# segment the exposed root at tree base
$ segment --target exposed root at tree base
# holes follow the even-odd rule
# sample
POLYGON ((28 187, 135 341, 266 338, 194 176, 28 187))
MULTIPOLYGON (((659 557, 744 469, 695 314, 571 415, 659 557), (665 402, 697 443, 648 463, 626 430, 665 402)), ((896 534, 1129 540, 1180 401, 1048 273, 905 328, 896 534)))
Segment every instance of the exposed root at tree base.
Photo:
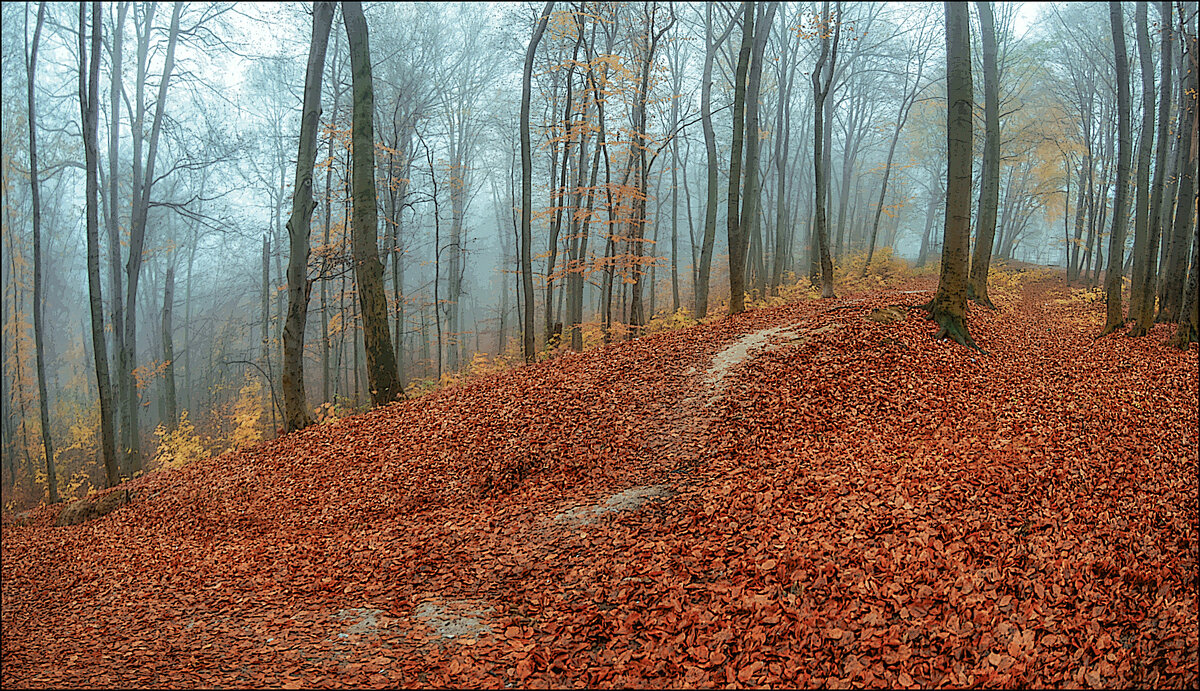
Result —
POLYGON ((962 345, 987 355, 987 351, 978 346, 970 335, 965 323, 962 318, 943 310, 935 308, 933 299, 919 307, 928 313, 928 318, 939 325, 939 329, 933 339, 940 340, 947 337, 962 345))
POLYGON ((993 303, 989 296, 985 294, 985 295, 977 297, 971 297, 970 299, 976 304, 994 311, 1000 311, 1000 308, 993 303))
POLYGON ((1122 319, 1121 321, 1106 324, 1106 325, 1098 337, 1104 337, 1122 329, 1126 325, 1126 320, 1122 319))

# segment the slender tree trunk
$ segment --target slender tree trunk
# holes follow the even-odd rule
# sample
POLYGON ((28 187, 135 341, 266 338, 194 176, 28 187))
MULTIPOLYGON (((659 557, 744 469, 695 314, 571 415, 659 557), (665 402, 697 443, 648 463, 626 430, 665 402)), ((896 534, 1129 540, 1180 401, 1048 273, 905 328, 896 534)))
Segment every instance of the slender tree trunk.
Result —
POLYGON ((520 116, 521 161, 522 183, 521 226, 521 269, 523 276, 524 315, 523 320, 523 354, 527 363, 535 360, 535 345, 531 249, 532 241, 531 223, 532 219, 532 175, 531 146, 529 129, 532 68, 535 54, 555 3, 551 0, 545 5, 526 51, 522 83, 522 96, 520 116))
MULTIPOLYGON (((897 125, 893 133, 883 173, 883 177, 870 234, 868 253, 861 275, 866 277, 874 254, 881 215, 885 199, 895 151, 901 131, 906 123, 911 107, 920 88, 920 79, 923 71, 924 59, 922 54, 918 67, 911 93, 906 90, 905 96, 900 105, 900 112, 897 125)), ((988 52, 985 46, 985 57, 988 52)), ((979 15, 983 16, 982 8, 979 15)), ((990 6, 988 11, 990 20, 990 6)))
POLYGON ((313 8, 313 28, 306 77, 291 215, 286 225, 289 238, 289 256, 287 268, 288 309, 283 331, 283 363, 281 383, 284 412, 284 429, 289 432, 308 426, 312 421, 308 412, 303 373, 304 336, 312 282, 307 275, 310 250, 311 216, 315 207, 312 192, 321 96, 325 57, 334 9, 333 2, 316 2, 313 8))
POLYGON ((172 318, 174 299, 174 266, 168 265, 165 273, 164 300, 162 312, 162 331, 161 336, 164 367, 164 400, 163 404, 164 412, 164 418, 163 423, 167 429, 174 429, 178 417, 174 362, 175 358, 172 333, 173 325, 172 318))
POLYGON ((946 2, 947 82, 947 191, 941 267, 938 288, 929 306, 930 316, 941 326, 935 338, 949 337, 965 346, 977 348, 966 326, 967 278, 972 176, 972 86, 968 6, 965 2, 946 2))
POLYGON ((49 497, 49 504, 58 503, 57 477, 49 417, 49 403, 45 373, 45 352, 46 346, 43 322, 43 307, 44 299, 42 287, 41 218, 40 189, 36 134, 37 122, 35 91, 37 54, 45 15, 45 2, 38 4, 37 18, 32 40, 26 51, 27 101, 27 121, 29 136, 29 155, 32 216, 33 272, 33 310, 36 374, 39 397, 39 411, 49 497))
POLYGON ((791 96, 796 70, 790 61, 794 58, 795 44, 789 42, 793 32, 782 25, 780 35, 781 46, 777 79, 779 86, 779 101, 777 109, 775 147, 776 187, 775 251, 772 260, 771 275, 768 286, 771 293, 777 293, 783 281, 783 274, 787 269, 790 250, 788 228, 788 198, 787 153, 790 149, 791 96))
MULTIPOLYGON (((837 18, 831 49, 828 26, 822 30, 820 56, 811 76, 814 95, 814 165, 815 191, 814 233, 818 252, 814 259, 819 261, 821 280, 821 298, 834 298, 833 283, 833 269, 829 243, 826 214, 828 199, 828 166, 824 112, 832 83, 840 34, 841 0, 837 4, 837 18)), ((824 1, 822 15, 826 22, 834 21, 829 13, 829 1, 824 1)))
POLYGON ((1107 307, 1106 322, 1102 335, 1111 333, 1121 328, 1125 322, 1122 300, 1123 266, 1126 229, 1128 182, 1131 154, 1129 73, 1121 4, 1114 0, 1109 5, 1115 56, 1118 102, 1118 154, 1116 186, 1112 230, 1110 236, 1109 255, 1105 281, 1107 307))
POLYGON ((755 10, 760 16, 749 27, 754 33, 746 92, 744 97, 746 116, 745 126, 746 146, 744 202, 736 234, 730 234, 730 270, 731 292, 730 313, 734 314, 744 310, 745 277, 747 252, 753 225, 759 217, 761 196, 759 162, 759 98, 763 56, 771 25, 778 3, 770 2, 764 9, 760 7, 755 10), (737 247, 736 254, 733 249, 736 242, 737 247))
POLYGON ((341 6, 349 44, 354 98, 352 134, 353 146, 353 210, 352 239, 357 289, 363 328, 369 387, 374 405, 381 406, 406 396, 398 381, 395 357, 388 328, 388 312, 377 243, 377 221, 374 152, 373 117, 374 102, 368 33, 360 2, 345 1, 341 6))
POLYGON ((741 194, 742 163, 745 127, 746 80, 754 39, 755 3, 750 1, 743 2, 742 19, 743 32, 736 71, 733 107, 733 128, 729 176, 727 212, 727 241, 729 252, 729 273, 731 290, 729 308, 729 314, 735 314, 743 311, 744 289, 744 253, 741 237, 742 231, 739 214, 739 202, 741 194))
MULTIPOLYGON (((130 249, 128 254, 126 291, 123 372, 127 411, 127 456, 130 472, 135 473, 141 470, 138 412, 140 407, 133 373, 136 366, 136 298, 146 236, 147 220, 153 184, 156 178, 154 174, 158 144, 165 108, 167 91, 174 65, 174 56, 179 30, 179 21, 183 2, 175 2, 171 19, 164 65, 154 113, 143 174, 135 192, 131 214, 130 249)), ((152 15, 146 18, 147 24, 152 20, 152 15)), ((136 136, 140 135, 140 128, 136 128, 136 136)))
MULTIPOLYGON (((109 210, 106 220, 106 231, 108 246, 110 288, 109 293, 112 306, 113 342, 114 368, 119 373, 119 357, 124 348, 122 325, 124 321, 122 290, 120 235, 118 214, 119 182, 120 107, 122 90, 123 41, 124 25, 130 3, 118 2, 111 49, 112 59, 110 90, 110 112, 108 158, 109 210)), ((116 382, 119 386, 122 379, 118 376, 116 382)))
MULTIPOLYGON (((1152 324, 1153 310, 1146 298, 1153 295, 1152 288, 1151 266, 1157 254, 1158 226, 1151 220, 1157 218, 1161 202, 1162 172, 1165 157, 1159 155, 1158 175, 1152 201, 1149 188, 1151 154, 1154 143, 1155 111, 1153 65, 1147 18, 1147 2, 1141 1, 1136 4, 1135 20, 1143 93, 1143 114, 1138 156, 1135 204, 1135 231, 1129 317, 1134 324, 1130 331, 1131 336, 1143 336, 1152 324)), ((1164 75, 1169 75, 1171 54, 1170 49, 1170 23, 1168 14, 1160 31, 1163 37, 1162 56, 1164 75)), ((1163 105, 1169 105, 1167 79, 1163 80, 1160 98, 1163 105)), ((1160 127, 1158 140, 1159 152, 1165 151, 1165 128, 1160 127)))
POLYGON ((718 164, 715 134, 711 116, 711 95, 713 62, 717 51, 732 30, 736 22, 732 19, 722 35, 714 40, 712 24, 713 5, 706 4, 706 47, 701 86, 701 121, 707 155, 707 190, 705 218, 697 282, 694 317, 699 320, 707 316, 711 261, 715 244, 716 222, 718 198, 718 164))
POLYGON ((113 422, 113 405, 104 332, 104 315, 99 264, 98 153, 98 105, 101 8, 97 0, 92 3, 92 28, 90 60, 85 59, 85 4, 81 2, 79 12, 79 97, 85 149, 86 178, 87 256, 89 295, 94 359, 101 419, 100 440, 108 487, 115 486, 119 481, 113 422))
POLYGON ((996 227, 996 217, 999 187, 1000 140, 999 103, 999 84, 997 62, 997 46, 991 2, 976 2, 979 14, 983 60, 985 103, 985 138, 983 164, 980 186, 978 232, 967 287, 967 296, 978 304, 994 308, 987 289, 988 275, 996 227))

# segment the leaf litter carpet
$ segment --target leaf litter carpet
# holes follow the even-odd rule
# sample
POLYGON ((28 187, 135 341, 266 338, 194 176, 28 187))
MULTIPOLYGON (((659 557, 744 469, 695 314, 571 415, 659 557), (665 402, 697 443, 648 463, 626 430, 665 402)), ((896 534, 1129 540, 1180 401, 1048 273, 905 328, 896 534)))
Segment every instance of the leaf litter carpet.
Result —
POLYGON ((89 524, 54 529, 54 507, 41 509, 32 526, 3 526, 3 687, 726 687, 1021 687, 1197 687, 1197 348, 1182 353, 1165 347, 1165 325, 1144 338, 1094 337, 1103 307, 1073 298, 1061 281, 1043 277, 999 294, 1000 312, 972 308, 971 332, 989 356, 930 338, 935 327, 917 315, 888 326, 864 318, 877 306, 927 301, 932 285, 785 305, 497 374, 129 484, 135 503, 89 524))

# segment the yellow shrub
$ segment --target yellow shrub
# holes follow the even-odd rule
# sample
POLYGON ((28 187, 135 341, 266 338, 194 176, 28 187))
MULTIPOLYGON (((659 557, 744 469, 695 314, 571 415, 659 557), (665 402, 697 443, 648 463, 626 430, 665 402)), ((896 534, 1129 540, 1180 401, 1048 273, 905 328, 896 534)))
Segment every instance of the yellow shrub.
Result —
POLYGON ((185 409, 181 414, 179 422, 174 430, 168 432, 162 424, 158 425, 154 434, 159 440, 158 447, 154 459, 156 466, 163 467, 180 468, 189 463, 207 458, 207 454, 200 439, 188 418, 188 414, 185 409))
POLYGON ((234 422, 236 426, 230 437, 230 449, 234 450, 242 448, 263 440, 262 422, 264 402, 262 394, 262 385, 258 379, 251 377, 248 373, 245 383, 239 391, 239 397, 234 407, 234 422))

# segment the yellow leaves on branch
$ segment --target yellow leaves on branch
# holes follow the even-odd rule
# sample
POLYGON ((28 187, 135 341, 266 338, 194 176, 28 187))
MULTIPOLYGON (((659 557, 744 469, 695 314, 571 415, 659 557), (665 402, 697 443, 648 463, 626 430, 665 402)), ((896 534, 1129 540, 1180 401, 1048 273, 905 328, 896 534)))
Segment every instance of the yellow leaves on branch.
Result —
POLYGON ((136 367, 133 371, 136 387, 140 391, 144 390, 158 377, 162 375, 171 361, 153 361, 142 366, 136 367))

